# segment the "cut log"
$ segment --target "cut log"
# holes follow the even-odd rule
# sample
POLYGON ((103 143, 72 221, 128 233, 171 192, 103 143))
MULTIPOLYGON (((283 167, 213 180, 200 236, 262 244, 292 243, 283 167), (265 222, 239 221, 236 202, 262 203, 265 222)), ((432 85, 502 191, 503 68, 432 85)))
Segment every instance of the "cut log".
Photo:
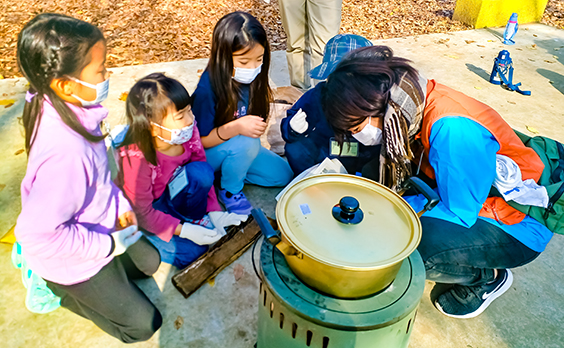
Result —
POLYGON ((172 277, 172 283, 186 299, 202 285, 214 277, 230 264, 238 258, 257 240, 261 233, 260 228, 251 215, 248 220, 240 226, 233 226, 229 228, 227 234, 221 239, 205 254, 172 277))

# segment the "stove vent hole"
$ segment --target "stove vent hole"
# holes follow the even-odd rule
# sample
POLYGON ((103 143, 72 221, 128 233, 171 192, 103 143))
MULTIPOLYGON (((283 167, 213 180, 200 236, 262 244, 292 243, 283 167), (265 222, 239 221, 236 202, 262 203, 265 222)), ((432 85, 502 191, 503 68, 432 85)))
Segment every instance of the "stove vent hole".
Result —
POLYGON ((308 330, 306 336, 306 345, 309 347, 310 346, 312 341, 313 335, 312 331, 308 330))
POLYGON ((406 330, 406 334, 408 334, 410 329, 410 325, 411 325, 412 320, 411 318, 408 322, 407 328, 406 330))
POLYGON ((329 337, 323 337, 323 343, 322 348, 328 348, 329 344, 329 337))
POLYGON ((279 320, 280 329, 283 329, 284 323, 284 314, 282 313, 280 313, 280 322, 279 320))
POLYGON ((296 323, 292 323, 292 338, 295 339, 296 337, 298 327, 296 323))
POLYGON ((270 304, 270 317, 273 318, 274 307, 274 303, 272 301, 270 304))

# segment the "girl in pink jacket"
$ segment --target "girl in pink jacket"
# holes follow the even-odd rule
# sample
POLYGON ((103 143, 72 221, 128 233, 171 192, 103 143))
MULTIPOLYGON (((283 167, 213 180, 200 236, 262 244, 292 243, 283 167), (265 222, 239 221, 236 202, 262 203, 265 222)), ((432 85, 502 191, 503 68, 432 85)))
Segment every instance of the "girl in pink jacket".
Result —
POLYGON ((206 160, 205 154, 191 109, 191 97, 181 83, 160 73, 153 73, 139 80, 130 90, 126 103, 127 130, 121 140, 119 134, 114 141, 119 148, 120 174, 116 180, 130 201, 139 220, 139 225, 153 244, 160 252, 162 261, 182 269, 207 251, 208 245, 216 242, 225 234, 224 227, 231 225, 238 225, 247 219, 246 215, 231 214, 221 211, 213 186, 214 176, 213 170, 206 160))

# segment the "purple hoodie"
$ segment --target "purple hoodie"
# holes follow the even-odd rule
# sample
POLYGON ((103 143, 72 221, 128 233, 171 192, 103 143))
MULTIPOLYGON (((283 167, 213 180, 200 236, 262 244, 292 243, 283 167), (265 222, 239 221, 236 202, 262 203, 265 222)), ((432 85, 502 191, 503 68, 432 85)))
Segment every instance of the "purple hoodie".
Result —
MULTIPOLYGON (((109 255, 112 244, 110 233, 115 231, 115 224, 118 216, 132 209, 130 205, 116 185, 112 182, 109 170, 104 142, 91 143, 65 125, 47 97, 43 105, 43 113, 34 143, 29 154, 26 174, 21 185, 22 209, 17 221, 15 235, 22 248, 22 253, 30 268, 44 279, 64 285, 76 284, 88 280, 113 259, 109 255)), ((83 108, 67 103, 88 131, 98 135, 102 134, 99 125, 109 112, 102 106, 83 108)))

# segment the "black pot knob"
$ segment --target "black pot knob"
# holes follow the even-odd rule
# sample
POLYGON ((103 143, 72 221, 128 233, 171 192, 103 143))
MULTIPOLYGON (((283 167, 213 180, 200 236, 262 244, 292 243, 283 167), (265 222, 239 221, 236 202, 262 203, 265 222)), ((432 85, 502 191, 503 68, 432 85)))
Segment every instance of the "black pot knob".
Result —
POLYGON ((347 224, 357 224, 361 222, 363 218, 363 213, 356 198, 349 196, 345 196, 340 199, 339 204, 334 206, 332 210, 332 214, 334 218, 340 222, 347 224))

